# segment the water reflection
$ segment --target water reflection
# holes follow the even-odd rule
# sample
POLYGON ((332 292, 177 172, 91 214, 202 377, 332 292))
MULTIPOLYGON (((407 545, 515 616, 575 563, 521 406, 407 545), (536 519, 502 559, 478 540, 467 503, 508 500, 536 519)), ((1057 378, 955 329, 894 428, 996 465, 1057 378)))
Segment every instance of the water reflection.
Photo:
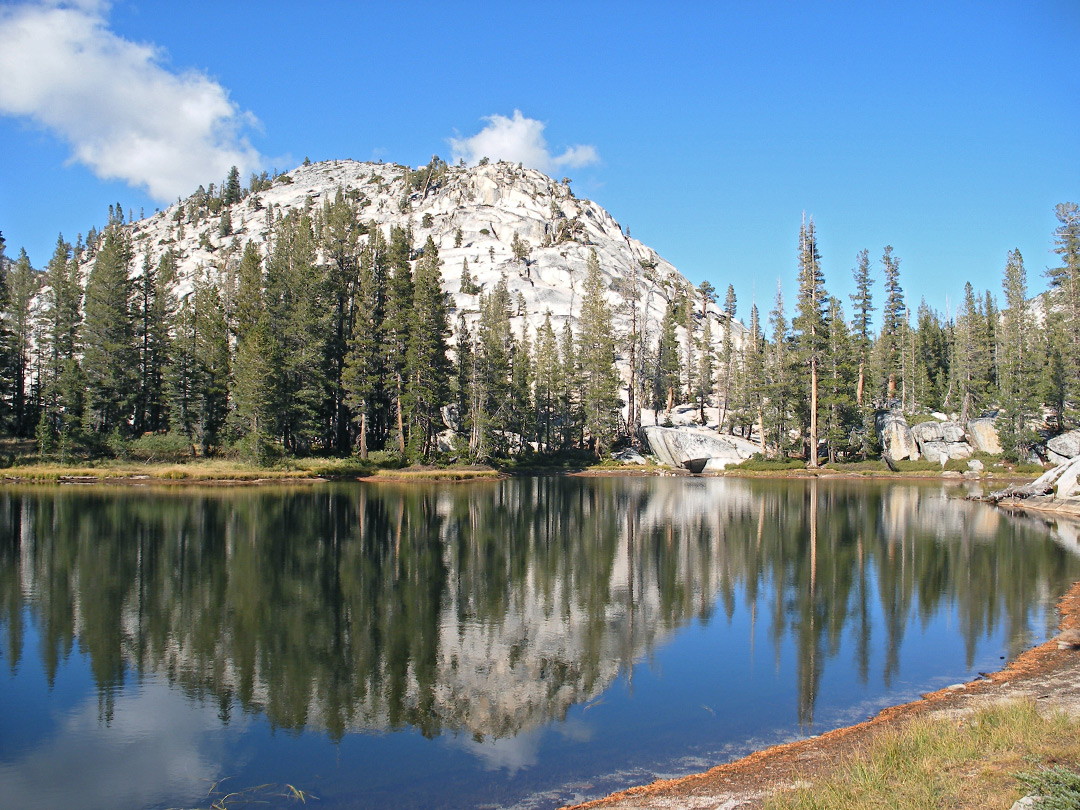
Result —
POLYGON ((678 627, 747 605, 779 660, 783 643, 795 645, 798 722, 810 728, 825 667, 833 665, 847 637, 860 680, 898 678, 904 637, 914 618, 927 623, 947 604, 961 621, 954 634, 971 662, 978 640, 1002 629, 1014 655, 1049 629, 1034 623, 1047 603, 1080 576, 1080 566, 1068 543, 1049 543, 1045 525, 946 497, 942 489, 838 482, 535 478, 464 487, 327 486, 308 489, 176 492, 62 488, 0 491, 0 657, 16 672, 24 655, 29 620, 48 682, 77 646, 87 658, 97 692, 99 724, 116 723, 118 697, 129 680, 158 674, 230 725, 236 712, 263 714, 276 729, 321 729, 337 740, 350 731, 414 728, 431 738, 448 731, 468 734, 480 755, 528 762, 530 751, 489 745, 565 717, 571 706, 596 699, 623 672, 630 672, 678 627), (871 639, 885 649, 881 672, 872 671, 871 639))

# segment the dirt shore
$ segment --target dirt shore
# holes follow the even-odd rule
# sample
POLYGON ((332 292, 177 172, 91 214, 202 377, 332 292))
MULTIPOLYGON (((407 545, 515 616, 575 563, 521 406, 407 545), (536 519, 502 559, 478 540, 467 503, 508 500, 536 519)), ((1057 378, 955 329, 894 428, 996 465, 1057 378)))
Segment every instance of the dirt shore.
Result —
MULTIPOLYGON (((698 774, 634 788, 568 809, 603 808, 626 810, 685 808, 689 810, 727 810, 761 808, 765 795, 774 790, 794 786, 797 781, 818 778, 865 746, 874 736, 918 716, 955 716, 970 713, 995 703, 1021 699, 1033 699, 1041 711, 1061 710, 1080 718, 1080 650, 1059 650, 1055 641, 1049 641, 1022 654, 1004 670, 966 684, 958 684, 924 696, 919 700, 884 710, 869 721, 796 742, 775 746, 698 774)), ((1058 602, 1059 630, 1080 628, 1080 581, 1058 602)))

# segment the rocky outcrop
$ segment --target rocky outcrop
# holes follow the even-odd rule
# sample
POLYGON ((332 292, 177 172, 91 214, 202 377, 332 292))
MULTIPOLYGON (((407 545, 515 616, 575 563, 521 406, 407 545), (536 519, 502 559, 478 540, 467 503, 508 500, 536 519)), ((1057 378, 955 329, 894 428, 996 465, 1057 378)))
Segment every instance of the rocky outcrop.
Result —
POLYGON ((671 428, 656 426, 646 426, 643 430, 650 449, 662 464, 673 467, 683 468, 686 461, 692 459, 708 459, 705 470, 723 470, 727 465, 737 464, 761 450, 758 446, 738 437, 722 434, 699 428, 671 428))
POLYGON ((1046 444, 1047 456, 1052 463, 1059 464, 1080 456, 1080 430, 1073 430, 1058 435, 1048 440, 1046 444))
POLYGON ((958 423, 951 422, 927 421, 911 426, 910 431, 917 444, 921 454, 929 460, 944 464, 951 459, 967 459, 972 457, 974 453, 972 446, 966 441, 965 431, 958 423))
POLYGON ((893 461, 907 459, 918 460, 920 456, 919 448, 910 428, 902 412, 897 409, 886 411, 879 411, 875 419, 875 426, 882 447, 883 455, 893 461))
POLYGON ((980 418, 967 422, 966 429, 968 441, 976 450, 993 455, 1000 455, 1003 450, 993 418, 980 418))

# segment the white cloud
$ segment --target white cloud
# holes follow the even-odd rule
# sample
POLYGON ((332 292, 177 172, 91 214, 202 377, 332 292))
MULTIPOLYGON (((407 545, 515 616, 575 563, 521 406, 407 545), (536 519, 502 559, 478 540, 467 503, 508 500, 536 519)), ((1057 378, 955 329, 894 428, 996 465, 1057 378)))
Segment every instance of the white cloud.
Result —
POLYGON ((496 114, 483 118, 489 124, 478 133, 468 138, 450 138, 449 142, 453 152, 453 161, 464 158, 467 163, 474 164, 484 157, 494 160, 504 160, 534 168, 549 174, 565 168, 575 168, 598 162, 599 156, 594 146, 588 145, 574 145, 558 155, 551 155, 543 134, 546 125, 538 120, 524 117, 519 110, 515 110, 512 118, 496 114))
POLYGON ((57 134, 71 146, 73 160, 84 164, 102 179, 118 179, 145 189, 155 198, 166 202, 191 192, 199 184, 225 177, 232 164, 239 167, 243 175, 263 164, 262 158, 243 136, 244 127, 258 124, 251 114, 241 111, 222 86, 198 71, 172 72, 163 65, 165 54, 154 45, 127 41, 107 29, 107 3, 100 0, 54 2, 26 3, 0 9, 0 113, 28 118, 57 134))

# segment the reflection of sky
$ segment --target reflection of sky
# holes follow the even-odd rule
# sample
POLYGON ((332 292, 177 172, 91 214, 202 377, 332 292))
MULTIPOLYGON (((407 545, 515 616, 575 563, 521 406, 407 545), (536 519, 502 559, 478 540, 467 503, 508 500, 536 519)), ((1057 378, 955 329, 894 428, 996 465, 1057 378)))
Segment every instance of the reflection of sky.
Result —
MULTIPOLYGON (((116 697, 111 720, 106 724, 97 696, 92 693, 54 718, 52 733, 38 739, 0 765, 0 797, 5 808, 78 808, 89 810, 204 800, 216 779, 221 776, 221 755, 224 748, 217 711, 212 705, 193 703, 160 679, 147 679, 134 688, 126 689, 116 697)), ((24 667, 6 687, 2 706, 22 691, 35 692, 39 685, 22 681, 42 679, 24 667)))

